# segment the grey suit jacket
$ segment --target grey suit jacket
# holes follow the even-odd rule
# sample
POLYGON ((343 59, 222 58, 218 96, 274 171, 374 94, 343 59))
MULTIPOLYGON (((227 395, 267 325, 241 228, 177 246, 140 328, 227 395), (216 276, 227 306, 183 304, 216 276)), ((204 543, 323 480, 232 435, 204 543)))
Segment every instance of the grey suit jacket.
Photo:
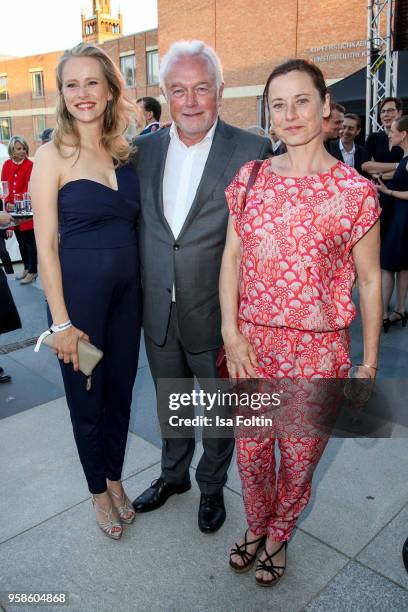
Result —
POLYGON ((168 128, 137 139, 136 163, 141 189, 141 214, 139 229, 143 298, 143 324, 145 333, 160 347, 165 341, 171 305, 173 282, 175 287, 179 328, 184 347, 190 352, 196 353, 217 348, 222 344, 221 331, 221 319, 218 289, 220 266, 225 240, 229 213, 224 191, 242 165, 251 159, 264 159, 271 154, 271 144, 269 140, 229 125, 219 119, 210 151, 196 195, 179 236, 175 238, 164 216, 162 187, 166 156, 170 140, 168 128))

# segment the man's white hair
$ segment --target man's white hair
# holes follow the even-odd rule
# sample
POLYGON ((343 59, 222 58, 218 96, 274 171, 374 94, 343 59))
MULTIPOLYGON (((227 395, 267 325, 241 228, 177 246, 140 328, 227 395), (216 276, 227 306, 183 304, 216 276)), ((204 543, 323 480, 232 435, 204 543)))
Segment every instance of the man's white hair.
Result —
POLYGON ((214 74, 216 83, 217 92, 223 82, 223 74, 221 62, 218 56, 212 47, 199 40, 186 41, 187 40, 183 40, 174 42, 160 61, 160 87, 166 92, 166 78, 169 71, 172 66, 178 59, 186 57, 201 57, 207 60, 214 74))

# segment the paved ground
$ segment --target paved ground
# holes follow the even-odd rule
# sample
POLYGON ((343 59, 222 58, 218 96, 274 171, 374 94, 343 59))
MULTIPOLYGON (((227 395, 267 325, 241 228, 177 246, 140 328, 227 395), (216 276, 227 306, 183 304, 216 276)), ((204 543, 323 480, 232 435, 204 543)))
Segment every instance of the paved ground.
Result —
MULTIPOLYGON (((288 548, 288 569, 284 579, 274 590, 256 587, 252 573, 238 577, 227 566, 227 550, 242 531, 244 516, 236 465, 231 467, 226 494, 228 519, 219 533, 206 537, 197 529, 198 488, 168 501, 165 507, 153 513, 138 516, 134 525, 127 528, 120 543, 105 539, 95 525, 87 491, 73 441, 58 365, 48 349, 35 354, 29 340, 46 328, 43 291, 39 285, 23 287, 9 279, 23 319, 23 330, 0 337, 0 364, 13 375, 13 383, 0 386, 0 578, 0 591, 68 591, 70 610, 97 611, 223 611, 256 612, 262 610, 324 612, 402 611, 408 608, 408 577, 401 561, 401 547, 408 534, 408 444, 397 427, 391 438, 332 439, 316 471, 313 497, 288 548)), ((160 441, 154 403, 154 392, 145 354, 142 347, 133 405, 125 468, 126 489, 132 499, 159 475, 160 441)), ((408 360, 408 331, 394 328, 382 341, 382 377, 404 378, 408 360)), ((359 360, 360 326, 358 320, 352 329, 354 359, 359 360)), ((13 610, 4 595, 0 595, 0 610, 13 610)), ((20 606, 19 610, 29 610, 31 606, 20 606)))

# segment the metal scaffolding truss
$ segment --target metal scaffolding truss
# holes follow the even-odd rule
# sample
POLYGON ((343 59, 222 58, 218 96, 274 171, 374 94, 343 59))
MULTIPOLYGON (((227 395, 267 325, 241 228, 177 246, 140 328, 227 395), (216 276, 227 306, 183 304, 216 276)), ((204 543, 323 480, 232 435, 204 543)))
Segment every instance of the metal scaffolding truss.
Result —
POLYGON ((367 78, 366 101, 366 135, 381 128, 378 118, 378 106, 385 97, 396 95, 397 63, 397 53, 393 52, 393 34, 396 0, 368 0, 368 29, 367 52, 367 78))

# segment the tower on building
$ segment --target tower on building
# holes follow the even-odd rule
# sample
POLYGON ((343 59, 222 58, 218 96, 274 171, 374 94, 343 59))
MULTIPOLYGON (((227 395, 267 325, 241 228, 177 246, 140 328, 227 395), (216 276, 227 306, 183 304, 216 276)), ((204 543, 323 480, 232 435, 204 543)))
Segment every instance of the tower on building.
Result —
POLYGON ((122 16, 120 9, 117 18, 112 17, 111 12, 110 0, 93 0, 93 15, 87 18, 83 9, 81 17, 82 23, 82 41, 88 43, 101 43, 114 38, 121 36, 123 32, 122 16))

